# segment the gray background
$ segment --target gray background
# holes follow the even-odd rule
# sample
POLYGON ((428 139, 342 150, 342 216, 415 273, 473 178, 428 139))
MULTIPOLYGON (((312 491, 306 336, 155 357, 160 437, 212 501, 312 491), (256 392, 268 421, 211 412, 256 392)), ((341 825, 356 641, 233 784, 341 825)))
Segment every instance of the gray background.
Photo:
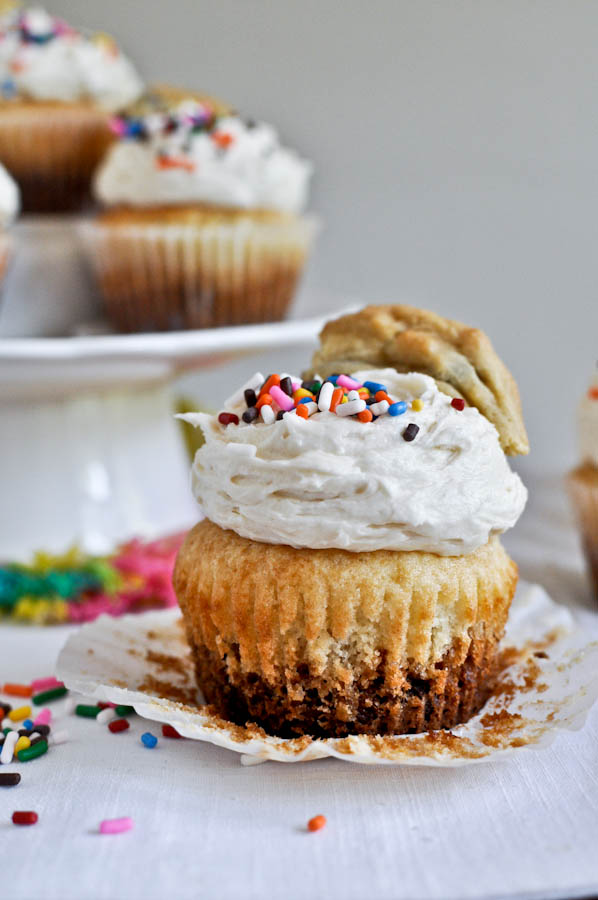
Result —
MULTIPOLYGON (((316 162, 312 207, 325 223, 306 282, 307 295, 341 305, 351 299, 413 302, 486 329, 519 380, 534 453, 522 466, 541 465, 563 470, 575 459, 574 410, 598 355, 595 246, 598 154, 598 3, 593 0, 478 0, 474 2, 310 0, 172 0, 168 3, 137 0, 52 0, 51 9, 74 23, 113 32, 148 78, 180 83, 222 95, 248 114, 274 122, 287 142, 316 162)), ((252 364, 245 361, 223 374, 203 376, 202 391, 219 395, 252 364)), ((283 360, 300 368, 304 353, 283 360)), ((276 368, 275 353, 263 365, 276 368)))

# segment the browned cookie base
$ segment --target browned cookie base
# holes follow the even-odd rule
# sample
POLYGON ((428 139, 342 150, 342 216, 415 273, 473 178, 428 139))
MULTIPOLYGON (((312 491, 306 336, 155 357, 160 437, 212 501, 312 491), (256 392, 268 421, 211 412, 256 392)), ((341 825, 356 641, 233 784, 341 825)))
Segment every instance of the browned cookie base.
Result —
POLYGON ((455 665, 452 650, 437 665, 433 677, 423 678, 412 672, 406 673, 403 691, 393 692, 386 684, 384 659, 376 671, 363 674, 359 683, 344 691, 326 684, 325 679, 311 675, 307 665, 299 666, 295 683, 303 688, 303 700, 290 699, 285 683, 272 687, 256 673, 242 673, 237 660, 232 661, 233 681, 226 663, 204 647, 193 647, 198 681, 207 702, 214 706, 221 716, 240 725, 252 720, 270 734, 286 738, 307 734, 317 737, 345 737, 352 734, 405 734, 452 727, 468 720, 480 710, 490 695, 495 679, 498 659, 495 642, 474 639, 464 663, 455 665))

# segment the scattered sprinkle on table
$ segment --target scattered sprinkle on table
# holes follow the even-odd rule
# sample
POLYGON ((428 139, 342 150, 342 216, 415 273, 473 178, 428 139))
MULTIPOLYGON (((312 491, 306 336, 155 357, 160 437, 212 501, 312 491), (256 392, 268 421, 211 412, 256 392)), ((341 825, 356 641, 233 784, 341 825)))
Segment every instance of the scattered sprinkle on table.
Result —
POLYGON ((33 696, 32 700, 35 705, 41 706, 47 703, 61 698, 67 694, 67 689, 64 685, 60 686, 54 687, 33 696))
POLYGON ((27 826, 36 824, 38 820, 38 814, 33 811, 15 811, 12 815, 12 820, 13 824, 21 826, 27 826))
POLYGON ((308 830, 311 832, 319 831, 325 827, 327 823, 327 818, 323 815, 317 815, 309 820, 307 826, 308 830))
POLYGON ((165 723, 162 727, 162 733, 164 737, 175 739, 181 739, 182 737, 174 727, 165 723))
POLYGON ((10 787, 15 786, 19 783, 21 779, 21 775, 17 772, 11 773, 0 773, 0 787, 10 787))
POLYGON ((10 696, 16 696, 30 698, 33 692, 31 686, 27 685, 10 683, 5 683, 2 691, 10 696))
POLYGON ((157 744, 157 739, 154 735, 149 732, 146 732, 141 735, 141 741, 145 747, 150 749, 154 748, 157 744))
POLYGON ((119 834, 131 830, 134 826, 133 818, 128 817, 122 817, 120 818, 103 820, 100 824, 99 830, 101 834, 119 834))
POLYGON ((109 729, 112 733, 118 733, 127 730, 130 726, 128 720, 123 718, 119 718, 111 721, 107 724, 109 729))

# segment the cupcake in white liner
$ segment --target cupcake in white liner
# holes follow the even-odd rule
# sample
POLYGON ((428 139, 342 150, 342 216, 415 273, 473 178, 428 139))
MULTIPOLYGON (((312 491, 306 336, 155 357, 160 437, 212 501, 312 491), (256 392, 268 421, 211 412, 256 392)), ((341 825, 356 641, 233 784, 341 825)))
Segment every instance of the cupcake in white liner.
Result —
POLYGON ((105 34, 84 34, 38 7, 9 12, 0 21, 0 158, 17 180, 21 188, 24 211, 51 212, 78 209, 89 199, 89 189, 92 173, 114 137, 109 127, 111 114, 135 100, 143 92, 143 84, 131 62, 120 51, 113 39, 105 34))
POLYGON ((159 88, 141 106, 115 122, 123 138, 109 150, 94 179, 95 196, 105 209, 85 231, 85 243, 113 326, 124 331, 166 330, 258 322, 281 319, 291 301, 314 235, 314 220, 302 214, 306 203, 312 165, 281 145, 272 126, 244 119, 209 97, 159 88))
POLYGON ((595 597, 598 601, 598 374, 596 374, 580 403, 578 415, 579 444, 581 463, 568 475, 568 487, 580 531, 583 547, 595 597))

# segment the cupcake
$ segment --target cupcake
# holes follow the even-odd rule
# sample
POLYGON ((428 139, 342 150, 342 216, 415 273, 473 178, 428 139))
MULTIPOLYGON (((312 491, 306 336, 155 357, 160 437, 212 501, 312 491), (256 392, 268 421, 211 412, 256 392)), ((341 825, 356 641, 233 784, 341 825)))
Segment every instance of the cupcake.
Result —
POLYGON ((353 347, 359 359, 379 356, 380 345, 417 313, 420 324, 411 334, 412 349, 445 333, 447 366, 485 380, 488 401, 477 404, 462 395, 457 382, 439 381, 409 363, 401 374, 395 365, 324 375, 313 372, 303 381, 291 375, 256 375, 226 402, 220 415, 188 414, 185 419, 202 429, 205 440, 193 463, 193 489, 206 517, 188 535, 175 564, 174 583, 196 665, 199 688, 218 714, 241 725, 250 720, 276 736, 342 737, 351 734, 398 734, 453 727, 479 710, 491 692, 498 667, 498 648, 517 581, 517 568, 500 544, 500 534, 515 524, 526 502, 526 488, 510 469, 501 445, 527 447, 515 384, 483 334, 421 311, 392 306, 382 315, 374 307, 326 326, 317 366, 326 364, 329 339, 342 351, 344 334, 364 339, 353 347), (488 417, 500 404, 504 411, 500 430, 488 417), (501 387, 512 397, 508 408, 501 387))
POLYGON ((12 245, 9 230, 10 225, 18 213, 20 204, 19 191, 15 181, 0 163, 0 285, 4 279, 8 265, 12 245))
POLYGON ((581 462, 568 476, 568 487, 581 534, 583 547, 592 584, 595 599, 598 600, 598 374, 596 374, 580 404, 578 417, 579 421, 579 442, 581 462))
POLYGON ((276 131, 269 125, 245 119, 207 97, 171 90, 158 90, 118 122, 122 139, 110 149, 94 180, 95 196, 104 208, 95 224, 84 229, 92 267, 97 276, 110 322, 121 331, 154 331, 248 323, 280 319, 288 308, 307 255, 314 228, 312 220, 300 214, 306 204, 311 165, 280 144, 276 131))
POLYGON ((79 209, 88 198, 91 175, 113 139, 109 126, 110 114, 135 100, 142 91, 142 83, 130 61, 121 53, 112 38, 104 34, 86 36, 39 7, 9 13, 0 21, 0 159, 17 179, 22 192, 24 210, 28 212, 50 212, 79 209))

